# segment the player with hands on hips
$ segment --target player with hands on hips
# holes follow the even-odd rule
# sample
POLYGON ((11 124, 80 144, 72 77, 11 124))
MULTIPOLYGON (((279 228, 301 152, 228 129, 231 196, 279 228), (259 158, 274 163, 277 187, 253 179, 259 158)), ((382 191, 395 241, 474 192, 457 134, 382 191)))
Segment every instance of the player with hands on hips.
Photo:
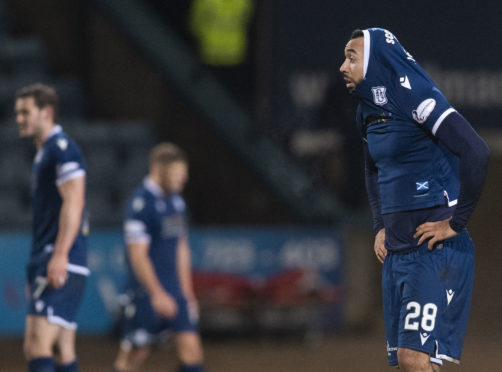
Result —
POLYGON ((345 48, 345 59, 340 68, 348 89, 358 101, 356 121, 361 133, 365 163, 365 182, 373 218, 375 236, 374 251, 377 258, 382 264, 382 286, 388 360, 389 365, 398 366, 405 371, 438 371, 444 360, 459 363, 468 320, 472 292, 474 260, 474 246, 465 227, 479 199, 484 182, 489 154, 489 149, 467 120, 455 110, 425 72, 390 31, 378 27, 363 30, 354 30, 345 48))

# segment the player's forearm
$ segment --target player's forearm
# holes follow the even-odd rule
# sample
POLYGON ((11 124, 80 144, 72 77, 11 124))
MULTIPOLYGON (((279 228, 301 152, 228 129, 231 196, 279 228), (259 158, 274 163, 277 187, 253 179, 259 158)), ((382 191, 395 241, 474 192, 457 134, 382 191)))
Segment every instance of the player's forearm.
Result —
POLYGON ((192 298, 195 296, 193 288, 193 284, 191 274, 191 270, 189 267, 188 269, 183 271, 183 273, 180 273, 180 277, 181 281, 180 284, 184 295, 187 299, 192 298))
POLYGON ((135 275, 138 280, 147 292, 148 294, 152 296, 161 292, 166 292, 162 285, 158 279, 153 266, 147 253, 143 252, 134 252, 134 249, 130 250, 130 261, 135 275))
POLYGON ((83 207, 84 202, 75 198, 75 199, 63 201, 60 211, 58 232, 54 246, 53 255, 62 256, 67 257, 72 246, 81 227, 81 223, 83 207))
POLYGON ((378 183, 378 170, 375 165, 369 153, 366 143, 363 143, 363 150, 365 173, 365 184, 369 201, 373 219, 373 223, 374 233, 376 234, 384 227, 383 220, 381 214, 381 206, 378 183))
POLYGON ((186 298, 190 298, 194 297, 193 284, 192 279, 191 258, 191 254, 188 243, 187 239, 183 237, 180 241, 178 248, 178 271, 181 288, 186 298))
POLYGON ((473 171, 473 167, 466 164, 460 164, 459 176, 461 185, 457 206, 450 222, 450 226, 454 231, 458 233, 465 227, 479 200, 485 179, 487 163, 482 160, 476 163, 478 171, 473 171))
POLYGON ((370 205, 371 210, 373 219, 373 224, 374 234, 378 233, 384 226, 383 220, 381 214, 380 198, 379 197, 378 190, 377 175, 366 174, 365 179, 366 188, 370 205))
POLYGON ((189 258, 187 261, 183 263, 182 267, 179 273, 180 275, 180 283, 183 293, 186 298, 192 298, 195 296, 194 294, 192 278, 192 274, 190 260, 189 258))
POLYGON ((458 202, 450 224, 451 228, 458 233, 465 227, 470 216, 474 210, 480 197, 486 175, 488 160, 490 151, 486 144, 479 136, 465 119, 459 114, 454 112, 444 120, 435 135, 447 146, 447 148, 459 157, 459 172, 460 190, 458 198, 458 202))
POLYGON ((378 178, 376 173, 369 171, 366 167, 365 178, 365 183, 369 201, 373 219, 373 226, 375 234, 383 228, 384 226, 383 220, 381 214, 381 207, 379 194, 378 187, 378 178))

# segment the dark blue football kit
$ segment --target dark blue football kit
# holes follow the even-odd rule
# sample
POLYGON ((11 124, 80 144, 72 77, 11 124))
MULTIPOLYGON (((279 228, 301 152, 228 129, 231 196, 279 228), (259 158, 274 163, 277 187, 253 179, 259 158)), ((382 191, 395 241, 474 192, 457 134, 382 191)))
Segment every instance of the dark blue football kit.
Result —
POLYGON ((385 227, 385 246, 387 253, 383 266, 382 279, 384 314, 389 365, 397 365, 397 348, 407 348, 428 353, 434 363, 442 364, 442 360, 459 361, 468 320, 473 282, 474 248, 465 226, 479 198, 485 176, 488 148, 467 121, 452 107, 442 93, 391 32, 378 28, 364 29, 364 79, 353 92, 358 100, 357 123, 362 135, 365 158, 366 184, 373 216, 375 234, 385 227), (427 241, 418 246, 418 240, 413 237, 418 226, 424 223, 450 219, 450 227, 459 234, 438 244, 431 250, 427 250, 427 241))
POLYGON ((68 329, 76 329, 77 325, 75 321, 76 315, 84 290, 86 276, 88 276, 86 238, 88 231, 88 224, 85 211, 83 214, 81 227, 69 252, 69 262, 67 266, 68 277, 63 288, 55 289, 47 286, 47 266, 51 258, 59 228, 59 216, 62 203, 62 199, 59 193, 58 186, 72 179, 86 176, 85 162, 81 151, 77 144, 63 132, 61 126, 55 126, 48 138, 36 154, 33 164, 31 189, 33 205, 33 239, 29 262, 27 266, 27 277, 30 288, 29 314, 33 315, 46 316, 50 322, 60 325, 68 329))
POLYGON ((126 207, 124 227, 125 239, 126 244, 139 243, 149 243, 149 256, 155 271, 156 275, 166 292, 176 300, 178 307, 178 312, 174 319, 169 319, 159 316, 154 310, 150 302, 150 296, 138 281, 128 261, 127 291, 128 303, 125 308, 124 342, 132 347, 144 346, 160 340, 169 332, 198 331, 198 317, 195 311, 187 301, 183 293, 180 285, 177 265, 178 245, 180 238, 186 238, 188 232, 185 202, 179 194, 164 195, 162 190, 151 178, 146 178, 141 186, 135 190, 126 207))

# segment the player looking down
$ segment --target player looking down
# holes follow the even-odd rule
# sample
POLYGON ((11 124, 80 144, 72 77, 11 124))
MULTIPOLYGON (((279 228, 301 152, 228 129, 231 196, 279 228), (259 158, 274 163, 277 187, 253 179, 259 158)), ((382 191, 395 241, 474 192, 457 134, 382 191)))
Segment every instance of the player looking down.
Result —
POLYGON ((161 143, 153 148, 150 155, 150 170, 142 185, 135 190, 126 207, 124 229, 128 263, 127 295, 131 299, 125 308, 124 335, 114 367, 117 372, 137 371, 149 354, 151 346, 173 333, 180 363, 179 372, 203 372, 203 353, 198 328, 198 306, 193 290, 191 274, 191 256, 188 241, 188 228, 186 220, 186 205, 181 195, 188 177, 188 161, 184 152, 172 143, 161 143))

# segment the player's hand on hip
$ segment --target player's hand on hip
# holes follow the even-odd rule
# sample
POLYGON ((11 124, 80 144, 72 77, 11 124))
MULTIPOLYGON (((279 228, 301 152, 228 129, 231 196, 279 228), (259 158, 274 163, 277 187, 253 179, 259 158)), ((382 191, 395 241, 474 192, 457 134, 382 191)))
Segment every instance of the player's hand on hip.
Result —
POLYGON ((177 303, 173 297, 166 292, 162 291, 161 293, 160 291, 151 296, 151 301, 154 311, 160 315, 167 318, 173 318, 177 315, 178 309, 177 303))
POLYGON ((48 284, 52 287, 57 289, 62 287, 66 283, 67 277, 67 273, 68 257, 64 255, 53 255, 48 263, 47 270, 47 276, 48 284))
POLYGON ((418 245, 420 245, 429 238, 428 245, 428 249, 431 250, 433 249, 435 243, 439 242, 452 237, 459 235, 450 226, 449 222, 451 218, 445 220, 434 222, 427 222, 418 226, 414 235, 414 238, 419 238, 418 245))
POLYGON ((383 263, 387 254, 387 250, 385 247, 385 229, 383 228, 379 230, 375 237, 374 248, 374 249, 376 256, 380 263, 383 263))

